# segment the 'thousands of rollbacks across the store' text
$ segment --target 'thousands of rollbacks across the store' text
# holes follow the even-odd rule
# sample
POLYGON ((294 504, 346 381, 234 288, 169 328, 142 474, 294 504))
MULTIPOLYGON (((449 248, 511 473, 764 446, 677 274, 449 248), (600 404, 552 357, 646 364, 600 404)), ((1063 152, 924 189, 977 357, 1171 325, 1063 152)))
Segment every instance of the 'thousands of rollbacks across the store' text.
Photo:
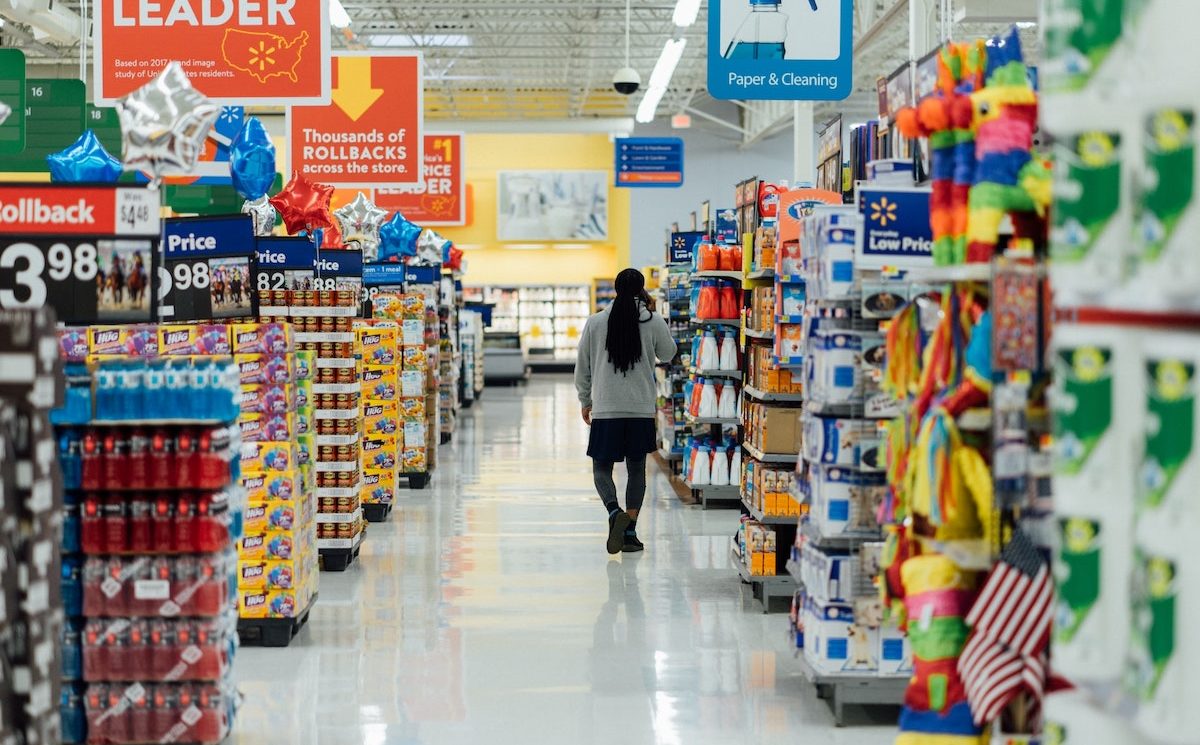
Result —
POLYGON ((408 157, 408 149, 404 143, 407 138, 407 131, 403 129, 387 132, 376 130, 368 132, 327 132, 306 127, 304 134, 303 156, 306 161, 335 161, 327 163, 310 165, 305 170, 322 175, 406 173, 406 166, 400 162, 408 157))
POLYGON ((745 88, 767 85, 781 85, 787 87, 801 87, 806 88, 825 87, 835 91, 839 86, 839 80, 838 76, 822 75, 804 75, 791 72, 763 74, 759 75, 751 74, 743 74, 731 71, 728 75, 728 81, 730 85, 745 88))

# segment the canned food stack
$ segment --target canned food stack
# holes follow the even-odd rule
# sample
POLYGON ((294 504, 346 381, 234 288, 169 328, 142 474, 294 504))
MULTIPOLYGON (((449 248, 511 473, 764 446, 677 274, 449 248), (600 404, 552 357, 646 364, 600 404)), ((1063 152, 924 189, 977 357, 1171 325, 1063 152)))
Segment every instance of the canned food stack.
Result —
MULTIPOLYGON (((399 462, 399 474, 408 476, 410 488, 420 488, 428 483, 428 474, 432 470, 439 436, 437 407, 436 352, 431 362, 428 350, 437 348, 436 337, 431 347, 427 342, 427 298, 421 293, 380 293, 373 302, 376 321, 384 320, 398 323, 400 327, 400 381, 397 411, 403 434, 399 462)), ((369 434, 375 429, 372 416, 367 416, 367 430, 369 434)), ((431 311, 436 324, 436 306, 431 311)))
POLYGON ((47 311, 0 311, 0 351, 5 357, 5 376, 0 385, 0 572, 7 579, 0 593, 0 740, 12 737, 27 744, 59 742, 60 640, 64 624, 58 544, 63 515, 62 483, 55 465, 53 435, 48 416, 50 408, 63 404, 62 368, 55 352, 54 315, 47 311))
POLYGON ((400 439, 403 435, 399 422, 398 403, 400 392, 400 324, 389 320, 356 321, 356 343, 362 366, 360 385, 364 411, 372 410, 373 429, 364 434, 361 448, 363 475, 361 497, 365 517, 372 522, 380 522, 385 519, 394 500, 397 484, 400 455, 400 439), (374 417, 374 407, 381 407, 389 412, 387 416, 374 417))
POLYGON ((300 618, 310 606, 318 590, 313 452, 315 446, 300 413, 311 399, 312 353, 295 351, 293 326, 276 320, 252 324, 235 324, 230 331, 241 383, 242 483, 248 499, 245 517, 245 534, 239 545, 238 584, 240 617, 247 620, 300 618))
POLYGON ((317 516, 317 544, 322 570, 343 571, 357 554, 365 528, 360 501, 362 480, 360 458, 363 421, 359 383, 359 363, 355 355, 354 319, 358 314, 359 293, 346 290, 298 290, 288 292, 289 315, 296 328, 297 347, 302 351, 315 353, 312 392, 312 423, 315 427, 317 516))
POLYGON ((237 697, 230 675, 237 639, 234 546, 242 534, 244 495, 239 483, 238 371, 216 326, 195 337, 167 336, 173 328, 126 326, 63 331, 59 347, 67 359, 68 405, 55 413, 62 475, 79 505, 78 520, 71 511, 63 536, 65 548, 81 558, 70 557, 62 575, 64 603, 78 616, 64 636, 62 674, 72 682, 60 700, 67 741, 120 745, 163 742, 218 743, 232 729, 237 697), (160 354, 163 339, 171 344, 170 355, 160 354))

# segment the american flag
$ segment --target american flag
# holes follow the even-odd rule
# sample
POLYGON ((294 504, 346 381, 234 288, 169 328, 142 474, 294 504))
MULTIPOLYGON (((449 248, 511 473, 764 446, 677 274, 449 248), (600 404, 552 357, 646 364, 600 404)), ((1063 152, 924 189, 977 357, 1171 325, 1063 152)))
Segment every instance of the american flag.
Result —
POLYGON ((996 720, 1007 705, 1024 689, 1030 694, 1033 709, 1038 709, 1045 687, 1048 669, 1047 651, 1052 621, 1053 589, 1049 568, 1031 540, 1018 529, 1002 553, 1000 562, 989 577, 978 599, 966 619, 974 631, 959 659, 958 666, 976 723, 982 725, 996 720))

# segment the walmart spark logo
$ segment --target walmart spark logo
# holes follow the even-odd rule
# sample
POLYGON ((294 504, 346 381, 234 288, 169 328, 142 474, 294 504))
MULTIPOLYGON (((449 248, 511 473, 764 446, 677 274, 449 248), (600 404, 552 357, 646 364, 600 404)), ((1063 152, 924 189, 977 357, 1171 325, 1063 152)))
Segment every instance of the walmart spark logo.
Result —
POLYGON ((891 222, 898 221, 897 212, 898 205, 894 202, 889 200, 886 196, 881 196, 879 201, 870 203, 871 211, 871 220, 878 223, 882 227, 886 227, 891 222))

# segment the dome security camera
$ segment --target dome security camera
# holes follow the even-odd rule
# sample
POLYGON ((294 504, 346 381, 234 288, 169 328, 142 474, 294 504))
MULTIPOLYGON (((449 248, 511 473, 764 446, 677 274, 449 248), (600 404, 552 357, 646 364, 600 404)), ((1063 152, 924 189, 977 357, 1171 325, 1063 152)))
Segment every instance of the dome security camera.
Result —
POLYGON ((638 72, 634 69, 630 67, 623 67, 616 72, 613 79, 613 87, 619 93, 627 96, 632 95, 639 90, 641 83, 641 78, 638 72))

